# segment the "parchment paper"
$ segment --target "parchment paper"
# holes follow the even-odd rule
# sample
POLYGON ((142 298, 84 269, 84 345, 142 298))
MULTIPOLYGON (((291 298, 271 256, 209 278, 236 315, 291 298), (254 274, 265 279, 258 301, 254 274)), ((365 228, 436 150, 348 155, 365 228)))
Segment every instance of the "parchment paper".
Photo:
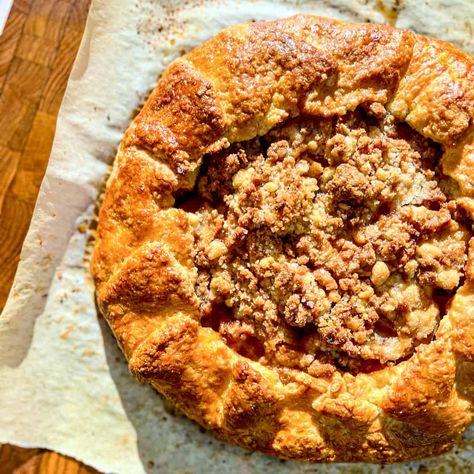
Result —
POLYGON ((13 3, 13 0, 2 0, 2 2, 0 2, 0 37, 3 32, 9 13, 13 3))
MULTIPOLYGON (((157 77, 171 60, 231 24, 251 19, 269 19, 304 12, 360 21, 387 22, 452 41, 470 52, 474 50, 473 36, 474 4, 471 0, 421 2, 417 1, 333 0, 290 2, 265 0, 255 1, 167 1, 93 0, 82 43, 59 115, 55 142, 11 294, 0 321, 0 442, 48 448, 74 457, 102 471, 124 473, 244 473, 377 472, 381 467, 365 465, 337 465, 327 466, 281 461, 226 445, 215 440, 192 422, 178 414, 151 389, 133 380, 106 324, 96 313, 88 266, 95 202, 122 134, 134 113, 152 88, 157 77)), ((456 451, 432 460, 384 468, 389 473, 415 471, 472 472, 474 456, 474 435, 471 429, 456 451)))

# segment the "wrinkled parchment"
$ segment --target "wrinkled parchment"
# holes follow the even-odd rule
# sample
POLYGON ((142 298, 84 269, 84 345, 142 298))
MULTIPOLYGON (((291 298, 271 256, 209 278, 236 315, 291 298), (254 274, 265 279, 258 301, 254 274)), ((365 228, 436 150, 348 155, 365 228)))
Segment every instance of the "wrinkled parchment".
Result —
MULTIPOLYGON (((74 457, 102 471, 125 473, 244 473, 377 472, 381 467, 365 465, 340 465, 325 466, 281 461, 218 442, 192 422, 178 414, 151 389, 133 380, 104 320, 97 316, 90 277, 87 270, 95 202, 122 134, 138 106, 142 103, 166 65, 173 59, 231 24, 251 19, 269 19, 305 12, 345 19, 390 23, 451 41, 470 52, 474 51, 473 29, 474 7, 472 0, 442 1, 395 0, 245 1, 166 1, 94 0, 82 43, 59 115, 55 142, 30 229, 24 245, 16 280, 0 322, 0 442, 48 448, 74 457)), ((474 459, 474 434, 472 429, 455 451, 432 460, 384 468, 388 473, 415 472, 420 468, 447 472, 471 472, 474 459)))

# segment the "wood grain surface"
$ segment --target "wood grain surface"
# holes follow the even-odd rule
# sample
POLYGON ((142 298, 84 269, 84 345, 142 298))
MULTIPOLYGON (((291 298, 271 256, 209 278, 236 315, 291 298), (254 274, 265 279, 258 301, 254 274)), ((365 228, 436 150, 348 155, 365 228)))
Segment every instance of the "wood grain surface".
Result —
MULTIPOLYGON (((40 184, 46 168, 54 135, 57 114, 82 35, 88 11, 90 0, 15 0, 14 4, 3 34, 0 38, 0 311, 4 306, 16 269, 22 244, 28 228, 40 184)), ((98 472, 74 460, 43 449, 24 449, 4 444, 0 449, 0 474, 88 474, 98 472)))

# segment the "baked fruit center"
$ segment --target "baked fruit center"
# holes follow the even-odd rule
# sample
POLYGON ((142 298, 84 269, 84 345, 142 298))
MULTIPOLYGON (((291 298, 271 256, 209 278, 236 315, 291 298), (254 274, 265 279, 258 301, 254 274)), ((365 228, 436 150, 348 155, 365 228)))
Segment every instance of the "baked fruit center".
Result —
POLYGON ((197 289, 203 325, 213 327, 236 352, 270 366, 299 369, 319 377, 328 376, 337 369, 355 372, 375 370, 409 357, 417 345, 431 341, 451 296, 463 281, 468 232, 463 224, 463 217, 451 197, 455 184, 441 173, 438 166, 441 150, 432 142, 396 120, 379 104, 373 104, 337 118, 319 119, 304 117, 291 120, 260 138, 234 145, 220 154, 206 157, 194 196, 181 201, 180 206, 198 217, 195 262, 198 272, 197 289))

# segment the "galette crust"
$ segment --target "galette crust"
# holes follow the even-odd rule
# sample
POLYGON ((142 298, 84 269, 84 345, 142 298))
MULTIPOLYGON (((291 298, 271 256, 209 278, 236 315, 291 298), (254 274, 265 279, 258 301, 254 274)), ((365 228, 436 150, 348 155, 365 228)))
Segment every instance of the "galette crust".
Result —
POLYGON ((470 245, 465 280, 430 343, 421 344, 409 359, 381 370, 354 375, 340 371, 320 379, 292 369, 276 371, 236 353, 211 328, 201 326, 195 287, 197 272, 193 259, 193 216, 173 206, 175 193, 192 188, 204 154, 218 152, 233 143, 263 135, 287 119, 303 114, 320 118, 341 115, 364 103, 381 103, 392 115, 443 147, 442 170, 460 184, 458 202, 469 214, 474 215, 474 63, 471 57, 449 44, 383 25, 359 24, 301 15, 284 20, 244 24, 228 28, 170 65, 126 133, 118 151, 102 205, 92 265, 98 303, 128 360, 132 375, 156 388, 189 416, 224 440, 280 457, 313 461, 356 461, 388 463, 434 455, 450 449, 473 418, 474 388, 474 243, 470 245))

